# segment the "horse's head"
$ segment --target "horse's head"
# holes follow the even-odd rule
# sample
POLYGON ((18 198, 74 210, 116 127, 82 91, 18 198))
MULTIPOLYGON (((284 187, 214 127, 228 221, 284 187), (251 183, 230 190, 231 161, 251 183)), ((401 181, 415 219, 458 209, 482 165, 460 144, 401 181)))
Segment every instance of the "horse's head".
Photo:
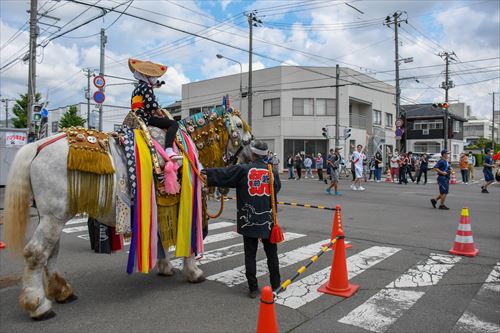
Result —
POLYGON ((233 160, 238 158, 244 163, 248 163, 251 159, 252 155, 250 149, 250 143, 253 138, 250 127, 242 118, 240 113, 236 110, 230 108, 227 115, 226 127, 228 131, 229 135, 226 152, 226 159, 233 160))
POLYGON ((211 110, 198 113, 190 116, 180 121, 195 143, 198 150, 201 163, 206 167, 221 167, 226 164, 230 164, 238 158, 245 162, 250 161, 251 155, 249 148, 252 137, 249 126, 243 121, 239 113, 235 110, 227 110, 222 107, 216 107, 211 110))

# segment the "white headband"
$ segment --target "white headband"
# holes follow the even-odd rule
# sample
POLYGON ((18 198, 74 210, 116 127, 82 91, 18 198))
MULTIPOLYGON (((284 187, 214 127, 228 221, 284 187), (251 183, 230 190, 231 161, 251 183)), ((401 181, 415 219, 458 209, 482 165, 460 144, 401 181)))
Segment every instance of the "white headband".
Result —
POLYGON ((266 156, 268 151, 269 150, 263 150, 256 148, 252 146, 250 148, 252 152, 253 153, 257 155, 264 156, 266 156))

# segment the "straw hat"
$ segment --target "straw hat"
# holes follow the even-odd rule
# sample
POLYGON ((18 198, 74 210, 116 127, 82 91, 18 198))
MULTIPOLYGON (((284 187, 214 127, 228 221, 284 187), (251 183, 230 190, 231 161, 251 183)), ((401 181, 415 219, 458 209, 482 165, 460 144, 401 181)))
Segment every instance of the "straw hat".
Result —
POLYGON ((143 61, 131 58, 129 58, 128 63, 130 69, 132 73, 136 71, 146 76, 155 77, 159 77, 163 75, 167 71, 168 67, 160 64, 155 63, 148 61, 143 61))

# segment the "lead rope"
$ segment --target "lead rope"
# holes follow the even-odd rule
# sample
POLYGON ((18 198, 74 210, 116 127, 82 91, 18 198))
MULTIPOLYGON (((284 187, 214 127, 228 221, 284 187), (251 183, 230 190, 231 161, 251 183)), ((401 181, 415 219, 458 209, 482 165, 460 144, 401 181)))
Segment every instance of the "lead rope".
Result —
POLYGON ((268 168, 269 180, 271 196, 272 212, 273 222, 276 227, 278 225, 276 213, 276 208, 274 190, 274 179, 272 170, 272 165, 270 164, 268 164, 268 168))

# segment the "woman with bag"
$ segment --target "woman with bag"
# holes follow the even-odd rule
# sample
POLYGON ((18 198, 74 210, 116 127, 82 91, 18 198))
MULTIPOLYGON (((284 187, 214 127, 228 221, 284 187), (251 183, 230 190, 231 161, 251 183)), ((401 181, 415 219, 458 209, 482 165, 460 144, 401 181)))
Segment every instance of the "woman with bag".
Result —
POLYGON ((256 298, 259 293, 258 282, 256 276, 256 256, 259 240, 263 243, 264 250, 266 254, 271 286, 273 290, 280 288, 280 281, 279 262, 277 252, 277 243, 281 239, 273 239, 274 234, 279 231, 276 218, 276 196, 280 189, 281 185, 278 172, 264 162, 268 150, 266 142, 256 141, 251 144, 252 160, 249 164, 240 164, 225 168, 211 168, 202 170, 202 174, 206 179, 207 186, 216 186, 228 188, 236 188, 237 206, 237 232, 243 236, 246 275, 248 282, 250 298, 256 298))

